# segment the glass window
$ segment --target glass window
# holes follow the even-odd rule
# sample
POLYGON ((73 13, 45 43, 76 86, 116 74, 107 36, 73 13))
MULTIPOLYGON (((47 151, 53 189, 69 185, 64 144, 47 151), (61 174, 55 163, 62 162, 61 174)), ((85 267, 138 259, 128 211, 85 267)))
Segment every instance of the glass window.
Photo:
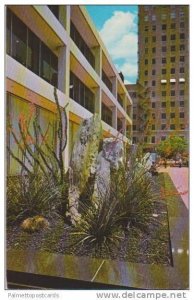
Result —
POLYGON ((155 143, 155 136, 152 136, 151 139, 151 143, 155 143))
POLYGON ((133 139, 133 144, 136 144, 138 142, 138 138, 134 136, 133 139))
POLYGON ((166 57, 162 57, 162 63, 165 64, 166 62, 166 57))
POLYGON ((136 114, 133 114, 133 119, 136 120, 136 114))
POLYGON ((184 101, 180 101, 179 104, 180 107, 184 107, 184 101))
POLYGON ((149 27, 147 26, 145 26, 144 30, 147 31, 148 31, 149 27))
POLYGON ((171 90, 170 93, 171 96, 175 96, 175 90, 171 90))
POLYGON ((103 103, 102 102, 102 107, 101 112, 102 116, 102 120, 111 126, 112 126, 112 113, 111 109, 110 109, 103 103))
POLYGON ((156 36, 152 36, 152 42, 156 42, 156 36))
MULTIPOLYGON (((162 96, 165 97, 166 95, 166 91, 162 91, 162 96)), ((165 102, 164 101, 164 103, 165 103, 165 102)))
POLYGON ((171 35, 171 40, 175 40, 176 39, 176 35, 174 34, 171 35))
POLYGON ((170 119, 175 118, 175 113, 170 113, 170 118, 172 118, 170 119))
POLYGON ((162 41, 166 41, 167 37, 166 39, 166 35, 162 35, 161 39, 162 41))
POLYGON ((154 46, 152 49, 152 53, 155 53, 156 52, 156 48, 154 46))
POLYGON ((184 62, 185 61, 185 57, 184 56, 180 56, 180 62, 184 62))
POLYGON ((174 45, 171 46, 171 51, 174 51, 172 52, 176 51, 176 46, 174 45))
POLYGON ((19 19, 14 15, 12 13, 12 56, 19 62, 24 65, 26 65, 27 57, 27 28, 25 24, 19 19))
POLYGON ((112 92, 112 83, 109 78, 103 70, 102 71, 102 79, 103 81, 111 92, 112 92))
POLYGON ((180 28, 184 28, 185 27, 185 23, 184 22, 180 22, 180 28))
POLYGON ((161 105, 162 108, 166 108, 166 102, 162 102, 161 105))
POLYGON ((180 69, 180 73, 184 73, 184 67, 181 67, 180 69))
POLYGON ((180 33, 180 39, 185 39, 185 34, 184 33, 180 33))
POLYGON ((136 128, 136 125, 133 125, 133 129, 135 132, 136 128))
POLYGON ((171 68, 171 74, 175 74, 175 68, 171 68))
POLYGON ((145 37, 145 43, 148 43, 148 37, 145 37))
POLYGON ((146 66, 148 63, 148 59, 147 60, 146 58, 144 62, 146 66))
POLYGON ((156 74, 156 70, 154 68, 152 71, 152 75, 155 75, 156 74))
POLYGON ((166 74, 166 69, 162 69, 162 74, 166 74))
POLYGON ((180 51, 184 51, 185 49, 185 45, 181 44, 183 45, 180 45, 180 51))
POLYGON ((161 142, 162 141, 166 140, 166 136, 162 136, 161 138, 161 142))
POLYGON ((155 124, 152 124, 152 130, 155 130, 155 124))
POLYGON ((34 72, 34 73, 39 74, 39 67, 40 49, 40 41, 37 37, 32 31, 28 30, 28 39, 27 56, 27 68, 28 68, 34 72))
POLYGON ((170 15, 171 19, 177 18, 176 17, 176 13, 174 12, 173 11, 170 15))
POLYGON ((162 51, 163 53, 167 51, 167 47, 166 46, 162 46, 162 51))
POLYGON ((170 104, 171 107, 175 107, 175 101, 171 101, 170 104))
POLYGON ((152 59, 152 64, 155 64, 156 62, 156 60, 154 59, 152 59))
POLYGON ((155 86, 156 85, 156 81, 154 79, 152 82, 152 86, 155 86))
POLYGON ((155 108, 156 107, 156 103, 154 102, 152 102, 152 108, 155 108))
POLYGON ((152 15, 152 21, 156 21, 156 15, 152 15))
POLYGON ((179 116, 180 118, 184 118, 184 112, 180 112, 179 116))
POLYGON ((148 15, 147 15, 145 16, 144 17, 144 21, 148 21, 148 15))
POLYGON ((179 94, 181 95, 179 96, 183 96, 184 94, 184 90, 180 90, 179 94))
POLYGON ((145 54, 148 54, 148 48, 145 48, 145 54))
POLYGON ((166 14, 162 14, 161 17, 162 20, 164 20, 168 17, 167 16, 166 14))
POLYGON ((48 5, 49 9, 50 9, 57 19, 59 19, 59 6, 57 5, 48 5))
POLYGON ((48 47, 46 45, 42 44, 41 45, 41 77, 47 81, 50 82, 51 77, 50 68, 50 51, 48 47))
POLYGON ((166 30, 167 26, 166 24, 162 24, 162 30, 166 30))
POLYGON ((153 31, 157 30, 156 29, 156 25, 153 25, 152 28, 153 31))
POLYGON ((148 70, 145 70, 144 73, 145 76, 149 75, 148 74, 148 70))
POLYGON ((176 126, 175 128, 175 124, 170 124, 170 130, 175 130, 176 126))
POLYGON ((171 23, 171 29, 176 29, 176 23, 171 23))
POLYGON ((162 113, 161 116, 162 119, 166 119, 166 113, 162 113))
POLYGON ((161 124, 161 130, 165 130, 166 128, 166 124, 161 124))
POLYGON ((6 14, 6 48, 7 54, 10 54, 11 56, 11 13, 9 9, 7 9, 6 14))
POLYGON ((171 57, 170 60, 171 62, 175 62, 175 57, 171 57))
POLYGON ((152 96, 154 99, 155 95, 155 91, 152 91, 152 96))

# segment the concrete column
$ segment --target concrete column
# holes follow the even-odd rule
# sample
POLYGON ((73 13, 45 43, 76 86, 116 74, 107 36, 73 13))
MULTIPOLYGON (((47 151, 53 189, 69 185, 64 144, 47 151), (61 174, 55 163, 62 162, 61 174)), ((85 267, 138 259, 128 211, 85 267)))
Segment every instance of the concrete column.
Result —
POLYGON ((70 34, 70 27, 71 13, 71 5, 67 5, 65 6, 66 8, 66 23, 65 28, 69 36, 70 34))
POLYGON ((112 83, 112 92, 116 99, 117 99, 117 78, 118 77, 114 76, 110 78, 112 83))
POLYGON ((101 114, 102 98, 102 92, 100 87, 95 88, 93 89, 95 93, 95 113, 99 114, 100 120, 101 118, 101 114))
POLYGON ((126 119, 124 118, 120 119, 122 120, 122 125, 123 133, 122 131, 123 135, 127 136, 126 135, 126 119))
POLYGON ((95 70, 97 74, 98 74, 101 79, 102 77, 102 50, 100 46, 96 46, 98 47, 94 47, 91 49, 95 57, 95 70))
POLYGON ((68 47, 64 46, 63 46, 59 49, 58 68, 58 87, 68 98, 69 96, 69 80, 70 72, 70 52, 68 47))
POLYGON ((115 106, 110 107, 112 108, 112 127, 116 129, 117 131, 117 107, 115 106))
POLYGON ((126 113, 127 107, 127 95, 125 94, 124 93, 122 99, 123 97, 123 108, 126 113))
POLYGON ((60 5, 59 8, 59 20, 61 24, 62 24, 65 29, 66 29, 66 7, 68 7, 64 5, 60 5))

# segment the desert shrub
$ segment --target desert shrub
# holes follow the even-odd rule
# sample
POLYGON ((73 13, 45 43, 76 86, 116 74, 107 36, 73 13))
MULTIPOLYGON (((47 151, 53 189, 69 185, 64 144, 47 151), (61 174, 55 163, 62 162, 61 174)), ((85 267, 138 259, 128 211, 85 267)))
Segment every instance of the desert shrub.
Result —
POLYGON ((23 220, 24 218, 31 217, 37 215, 42 215, 48 217, 60 212, 61 208, 63 202, 61 198, 61 186, 56 186, 54 182, 46 178, 41 174, 37 173, 37 175, 33 174, 18 176, 13 178, 9 177, 7 181, 7 218, 8 224, 23 220))
POLYGON ((84 212, 80 221, 73 230, 72 235, 77 239, 76 246, 78 247, 82 246, 92 248, 97 252, 102 250, 111 251, 112 246, 117 246, 123 237, 122 231, 120 226, 118 226, 118 218, 119 220, 118 212, 118 203, 117 199, 110 199, 110 195, 108 190, 104 197, 99 199, 95 201, 91 201, 90 205, 82 202, 81 207, 82 211, 84 212))

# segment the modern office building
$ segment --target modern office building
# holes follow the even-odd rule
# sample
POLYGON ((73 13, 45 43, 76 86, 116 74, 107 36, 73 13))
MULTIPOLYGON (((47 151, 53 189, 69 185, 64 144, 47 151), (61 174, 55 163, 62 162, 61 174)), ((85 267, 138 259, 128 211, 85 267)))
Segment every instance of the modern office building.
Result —
MULTIPOLYGON (((188 140, 189 132, 189 55, 189 7, 186 5, 140 5, 139 7, 138 63, 138 83, 143 86, 149 88, 150 92, 151 123, 150 125, 151 133, 148 138, 148 143, 154 147, 160 140, 164 140, 167 136, 175 134, 184 137, 188 140)), ((138 143, 138 134, 141 123, 136 122, 133 136, 134 141, 138 143)), ((132 93, 134 87, 129 88, 132 93)), ((138 98, 134 98, 135 102, 138 102, 138 98)), ((137 117, 135 113, 134 122, 137 117)))
MULTIPOLYGON (((6 86, 7 94, 6 107, 16 133, 18 132, 18 123, 21 113, 28 119, 34 109, 38 117, 38 121, 43 129, 56 121, 56 106, 53 91, 56 85, 60 104, 63 108, 68 102, 67 110, 68 120, 68 144, 64 154, 64 161, 67 169, 76 133, 82 120, 90 117, 97 112, 101 117, 104 137, 118 137, 123 139, 126 143, 130 143, 132 123, 131 115, 132 111, 132 102, 121 77, 118 73, 102 41, 85 8, 77 5, 8 5, 6 11, 6 20, 7 24, 6 37, 6 86)), ((19 170, 19 165, 8 154, 8 174, 16 174, 19 170)), ((7 142, 15 154, 20 152, 8 130, 7 135, 7 142)), ((55 130, 49 129, 49 137, 51 141, 57 143, 55 130)))

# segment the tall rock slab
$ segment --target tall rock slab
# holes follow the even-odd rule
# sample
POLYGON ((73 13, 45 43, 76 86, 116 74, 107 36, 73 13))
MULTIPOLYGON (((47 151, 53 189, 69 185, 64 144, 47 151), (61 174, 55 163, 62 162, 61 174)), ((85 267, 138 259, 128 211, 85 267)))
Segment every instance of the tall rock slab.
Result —
POLYGON ((96 162, 98 154, 99 144, 102 137, 102 130, 101 121, 98 114, 94 114, 90 119, 85 119, 81 125, 73 148, 70 164, 69 172, 70 176, 69 199, 69 212, 71 220, 73 224, 79 220, 80 216, 78 212, 79 199, 80 195, 84 188, 91 174, 95 174, 96 170, 96 162))

